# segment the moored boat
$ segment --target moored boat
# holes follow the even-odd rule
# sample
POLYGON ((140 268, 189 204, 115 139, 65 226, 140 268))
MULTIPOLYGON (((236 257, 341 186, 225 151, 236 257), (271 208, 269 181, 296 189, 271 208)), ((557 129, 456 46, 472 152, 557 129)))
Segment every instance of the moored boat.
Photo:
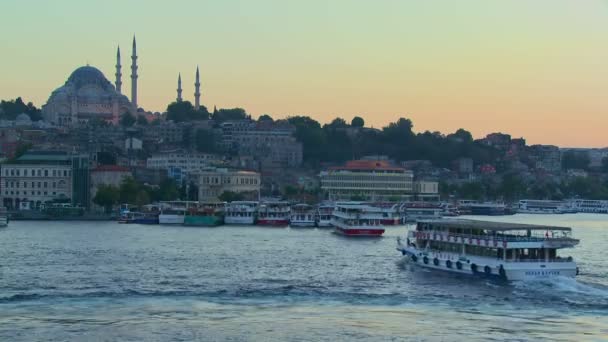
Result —
POLYGON ((176 201, 170 202, 164 202, 160 204, 159 224, 164 225, 182 225, 184 222, 184 220, 188 206, 194 202, 176 201))
POLYGON ((118 223, 131 224, 145 224, 150 225, 159 223, 158 218, 158 213, 148 212, 127 211, 122 213, 121 214, 118 220, 118 223))
POLYGON ((513 281, 548 278, 557 276, 574 277, 578 272, 577 265, 571 257, 562 257, 557 254, 558 249, 574 247, 580 241, 572 237, 571 228, 509 223, 503 223, 453 219, 419 221, 414 231, 409 231, 406 239, 398 239, 397 249, 412 262, 423 267, 463 274, 513 281))
POLYGON ((332 216, 334 208, 334 204, 332 203, 321 203, 323 204, 319 205, 317 209, 316 222, 317 227, 322 228, 327 228, 332 226, 331 224, 332 216))
POLYGON ((224 221, 225 202, 213 202, 211 203, 199 203, 189 207, 184 218, 184 226, 197 226, 210 227, 222 225, 224 221))
POLYGON ((8 226, 9 222, 9 215, 7 209, 4 207, 0 207, 0 227, 4 227, 8 226))
POLYGON ((517 213, 540 214, 563 214, 568 212, 565 202, 561 201, 543 200, 535 200, 526 199, 518 201, 517 213))
POLYGON ((297 204, 291 207, 290 222, 290 227, 314 227, 316 223, 315 215, 316 213, 315 208, 307 204, 297 204))
POLYGON ((345 202, 341 203, 337 203, 333 212, 332 223, 334 227, 334 232, 345 236, 372 237, 380 237, 385 231, 382 221, 383 214, 380 208, 357 202, 345 202))
POLYGON ((397 203, 387 202, 376 202, 368 204, 371 206, 377 208, 382 217, 380 219, 380 224, 385 225, 398 225, 402 223, 402 219, 401 214, 399 209, 401 205, 397 203))
POLYGON ((257 212, 258 202, 252 201, 234 201, 226 205, 225 218, 224 217, 225 224, 246 225, 251 225, 255 224, 257 216, 257 212))
POLYGON ((278 201, 268 201, 261 204, 258 209, 258 220, 257 224, 264 226, 273 226, 284 227, 289 225, 290 213, 290 206, 288 202, 278 201))
POLYGON ((437 219, 442 217, 444 210, 439 204, 423 202, 407 202, 400 206, 400 211, 402 215, 402 219, 403 223, 411 223, 415 222, 419 220, 432 219, 437 219))

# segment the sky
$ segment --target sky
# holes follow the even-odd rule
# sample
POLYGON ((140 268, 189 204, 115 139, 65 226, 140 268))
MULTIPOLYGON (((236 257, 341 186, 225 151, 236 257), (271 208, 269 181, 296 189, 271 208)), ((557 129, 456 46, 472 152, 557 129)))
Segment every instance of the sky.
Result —
POLYGON ((401 117, 411 118, 416 132, 437 131, 447 134, 464 127, 477 137, 498 131, 525 138, 529 144, 553 144, 565 147, 608 147, 608 0, 300 0, 175 0, 171 1, 133 0, 2 0, 0 27, 0 99, 10 99, 20 96, 38 106, 44 105, 52 90, 62 85, 73 70, 88 63, 98 68, 114 83, 116 46, 121 45, 123 71, 123 93, 130 94, 130 57, 132 36, 137 36, 139 63, 138 103, 148 111, 163 111, 176 96, 177 76, 181 71, 185 99, 193 101, 195 68, 201 66, 202 102, 208 109, 242 107, 255 117, 266 113, 276 118, 306 114, 325 124, 338 116, 348 120, 357 115, 365 119, 366 125, 379 128, 401 117))

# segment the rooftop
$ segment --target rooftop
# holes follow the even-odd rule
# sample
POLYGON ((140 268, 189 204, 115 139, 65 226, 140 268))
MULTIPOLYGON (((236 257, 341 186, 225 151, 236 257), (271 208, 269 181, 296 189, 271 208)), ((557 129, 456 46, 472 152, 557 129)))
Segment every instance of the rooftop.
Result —
POLYGON ((348 161, 344 166, 334 167, 330 168, 330 170, 338 171, 342 170, 355 171, 394 171, 403 172, 407 169, 391 165, 388 161, 384 160, 354 160, 352 161, 348 161))
POLYGON ((479 229, 497 231, 531 230, 544 230, 571 231, 571 228, 567 227, 563 227, 527 224, 513 223, 499 222, 483 221, 464 219, 437 219, 435 220, 420 220, 418 223, 444 227, 445 228, 468 229, 479 229))

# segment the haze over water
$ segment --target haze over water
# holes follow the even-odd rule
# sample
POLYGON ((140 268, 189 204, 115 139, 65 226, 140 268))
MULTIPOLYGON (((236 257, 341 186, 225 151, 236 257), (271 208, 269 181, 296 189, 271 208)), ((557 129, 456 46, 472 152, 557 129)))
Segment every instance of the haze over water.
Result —
POLYGON ((71 222, 14 222, 0 232, 0 341, 106 340, 163 341, 206 340, 260 341, 413 340, 537 340, 601 340, 608 336, 608 268, 605 262, 605 247, 608 241, 605 216, 577 214, 573 215, 503 217, 498 219, 572 226, 581 243, 576 249, 565 251, 578 261, 582 273, 576 280, 560 279, 552 283, 519 283, 506 285, 424 270, 403 261, 395 249, 396 237, 405 233, 405 227, 390 228, 384 238, 367 240, 342 238, 324 230, 245 227, 194 228, 71 222))

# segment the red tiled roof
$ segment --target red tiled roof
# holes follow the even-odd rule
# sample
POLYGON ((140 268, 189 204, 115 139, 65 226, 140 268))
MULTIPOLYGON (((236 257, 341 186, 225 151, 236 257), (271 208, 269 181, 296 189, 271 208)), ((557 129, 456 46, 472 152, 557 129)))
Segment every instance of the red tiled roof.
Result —
POLYGON ((128 168, 117 165, 100 165, 95 169, 91 171, 96 172, 127 172, 131 171, 128 168))

